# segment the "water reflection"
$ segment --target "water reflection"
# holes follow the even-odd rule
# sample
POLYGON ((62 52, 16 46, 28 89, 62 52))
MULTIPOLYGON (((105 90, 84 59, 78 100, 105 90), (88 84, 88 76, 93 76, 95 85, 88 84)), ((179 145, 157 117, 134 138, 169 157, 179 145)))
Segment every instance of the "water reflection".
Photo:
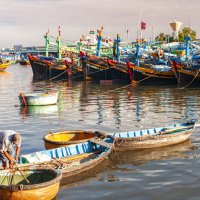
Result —
POLYGON ((113 153, 111 160, 112 164, 116 167, 113 168, 122 171, 135 171, 135 168, 130 167, 130 164, 134 166, 142 165, 146 164, 151 161, 162 160, 164 160, 176 158, 185 158, 189 157, 186 152, 189 152, 195 148, 190 139, 180 144, 159 148, 149 149, 137 151, 133 151, 121 152, 113 153))
POLYGON ((42 115, 57 114, 59 110, 58 107, 58 105, 48 105, 44 106, 20 106, 20 113, 24 119, 25 118, 28 116, 35 116, 42 115))
POLYGON ((10 73, 6 71, 0 71, 0 77, 3 76, 10 76, 10 73))

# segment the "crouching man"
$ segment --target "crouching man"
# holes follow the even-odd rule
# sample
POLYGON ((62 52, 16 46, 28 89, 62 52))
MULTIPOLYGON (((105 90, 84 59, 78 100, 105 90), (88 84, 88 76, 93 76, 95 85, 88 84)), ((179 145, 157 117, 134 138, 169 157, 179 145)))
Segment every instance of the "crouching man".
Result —
POLYGON ((0 159, 2 162, 4 170, 8 168, 7 163, 8 160, 9 162, 9 168, 12 169, 15 162, 17 163, 19 154, 20 152, 21 141, 21 137, 20 134, 14 131, 10 130, 2 130, 4 131, 0 131, 0 159))

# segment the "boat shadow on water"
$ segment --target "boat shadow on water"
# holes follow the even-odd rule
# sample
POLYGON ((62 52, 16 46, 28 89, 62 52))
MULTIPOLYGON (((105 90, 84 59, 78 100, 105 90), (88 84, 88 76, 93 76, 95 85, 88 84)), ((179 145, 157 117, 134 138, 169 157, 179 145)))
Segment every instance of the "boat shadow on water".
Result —
POLYGON ((188 140, 182 143, 165 147, 149 149, 139 150, 134 151, 118 152, 112 154, 111 159, 110 159, 112 164, 113 170, 128 171, 130 171, 126 168, 122 167, 120 167, 120 165, 129 164, 136 166, 144 165, 148 163, 149 162, 153 161, 168 160, 177 158, 181 159, 188 158, 189 155, 187 155, 188 152, 193 150, 196 148, 192 143, 190 139, 188 139, 188 140))

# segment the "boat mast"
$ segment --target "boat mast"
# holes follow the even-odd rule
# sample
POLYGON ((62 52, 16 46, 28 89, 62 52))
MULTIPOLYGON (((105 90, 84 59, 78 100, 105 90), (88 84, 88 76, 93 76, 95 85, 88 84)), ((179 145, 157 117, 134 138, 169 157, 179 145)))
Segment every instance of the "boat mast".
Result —
POLYGON ((189 46, 189 41, 191 40, 191 36, 190 38, 188 34, 187 36, 184 37, 184 39, 186 42, 186 60, 188 60, 189 52, 190 51, 189 46))
POLYGON ((100 57, 100 51, 101 45, 102 35, 103 27, 102 25, 101 30, 97 30, 97 38, 98 40, 97 45, 96 56, 100 57))
POLYGON ((137 41, 136 46, 136 64, 138 67, 140 63, 139 63, 140 49, 139 41, 137 41))
POLYGON ((49 32, 49 28, 47 33, 46 31, 46 34, 44 35, 45 41, 45 56, 48 57, 49 55, 49 34, 48 36, 49 32))
POLYGON ((60 36, 61 30, 60 32, 60 27, 59 25, 58 30, 59 34, 57 38, 57 39, 56 43, 57 41, 58 53, 58 60, 61 60, 61 43, 60 36))
POLYGON ((116 44, 117 48, 117 53, 116 57, 117 61, 120 61, 120 45, 121 39, 120 41, 120 36, 121 35, 117 34, 117 39, 115 39, 116 44))

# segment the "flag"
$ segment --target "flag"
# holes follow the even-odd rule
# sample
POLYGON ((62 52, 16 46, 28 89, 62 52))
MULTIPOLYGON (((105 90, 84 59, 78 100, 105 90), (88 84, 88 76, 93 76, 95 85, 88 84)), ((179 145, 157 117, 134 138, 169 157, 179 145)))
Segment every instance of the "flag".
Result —
POLYGON ((146 23, 145 22, 141 22, 141 30, 145 30, 146 28, 146 23))

